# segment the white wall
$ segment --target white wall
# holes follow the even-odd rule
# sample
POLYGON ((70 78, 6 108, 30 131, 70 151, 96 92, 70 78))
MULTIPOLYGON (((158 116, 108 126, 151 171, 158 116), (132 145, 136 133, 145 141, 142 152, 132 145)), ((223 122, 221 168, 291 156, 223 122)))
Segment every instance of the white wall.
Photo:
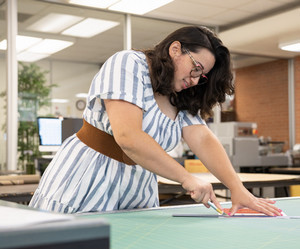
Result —
POLYGON ((54 103, 52 106, 52 113, 59 112, 62 116, 71 117, 82 117, 82 111, 76 109, 76 101, 81 99, 75 96, 78 93, 88 93, 89 88, 92 80, 94 76, 99 70, 99 66, 92 64, 87 64, 64 62, 52 62, 52 83, 60 85, 52 90, 52 98, 58 98, 67 99, 70 101, 65 104, 60 104, 54 103))

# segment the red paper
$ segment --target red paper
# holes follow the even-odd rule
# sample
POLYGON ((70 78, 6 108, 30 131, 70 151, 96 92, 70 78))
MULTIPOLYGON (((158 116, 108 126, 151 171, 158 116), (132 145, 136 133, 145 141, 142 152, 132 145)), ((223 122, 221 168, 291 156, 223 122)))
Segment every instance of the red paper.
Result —
MULTIPOLYGON (((235 214, 244 215, 248 215, 246 216, 256 215, 256 216, 258 215, 267 216, 264 214, 248 208, 241 208, 243 209, 239 209, 235 214)), ((227 214, 231 213, 230 212, 230 209, 228 208, 224 208, 223 211, 227 214)))

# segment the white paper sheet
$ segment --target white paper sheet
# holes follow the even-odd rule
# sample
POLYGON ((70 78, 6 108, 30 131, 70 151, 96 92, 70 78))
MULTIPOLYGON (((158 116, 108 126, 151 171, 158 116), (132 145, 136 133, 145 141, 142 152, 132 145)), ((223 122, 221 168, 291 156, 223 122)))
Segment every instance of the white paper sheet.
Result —
POLYGON ((68 215, 58 214, 39 211, 35 211, 31 210, 15 208, 3 206, 0 206, 0 229, 8 229, 22 227, 36 224, 52 222, 70 220, 75 218, 74 216, 68 215))

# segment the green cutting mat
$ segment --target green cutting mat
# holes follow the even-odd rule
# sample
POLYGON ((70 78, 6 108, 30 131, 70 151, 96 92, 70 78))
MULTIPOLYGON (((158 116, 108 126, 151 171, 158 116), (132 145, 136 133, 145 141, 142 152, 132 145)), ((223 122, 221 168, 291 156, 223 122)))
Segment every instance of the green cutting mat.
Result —
MULTIPOLYGON (((208 209, 202 205, 187 206, 164 208, 152 210, 119 212, 98 214, 98 213, 81 215, 80 217, 91 218, 102 217, 108 220, 111 226, 111 249, 118 249, 134 248, 139 249, 163 249, 170 248, 174 249, 195 248, 249 249, 270 248, 275 249, 300 248, 300 219, 253 218, 216 218, 172 217, 172 214, 185 213, 217 214, 212 208, 208 209)), ((277 199, 276 206, 280 208, 289 216, 300 216, 300 198, 289 198, 287 199, 277 199)), ((229 203, 221 205, 224 207, 230 207, 229 203)))

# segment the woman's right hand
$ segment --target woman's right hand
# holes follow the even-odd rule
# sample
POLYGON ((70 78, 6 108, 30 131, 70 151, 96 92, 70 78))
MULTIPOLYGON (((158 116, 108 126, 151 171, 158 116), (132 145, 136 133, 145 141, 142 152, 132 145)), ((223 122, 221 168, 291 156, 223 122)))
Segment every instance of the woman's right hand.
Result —
POLYGON ((204 204, 207 208, 209 208, 208 201, 210 201, 214 203, 218 208, 222 210, 223 209, 219 203, 214 193, 213 188, 211 184, 196 177, 190 174, 189 175, 189 176, 185 178, 183 182, 182 181, 182 186, 187 192, 195 202, 200 203, 200 202, 204 204))

